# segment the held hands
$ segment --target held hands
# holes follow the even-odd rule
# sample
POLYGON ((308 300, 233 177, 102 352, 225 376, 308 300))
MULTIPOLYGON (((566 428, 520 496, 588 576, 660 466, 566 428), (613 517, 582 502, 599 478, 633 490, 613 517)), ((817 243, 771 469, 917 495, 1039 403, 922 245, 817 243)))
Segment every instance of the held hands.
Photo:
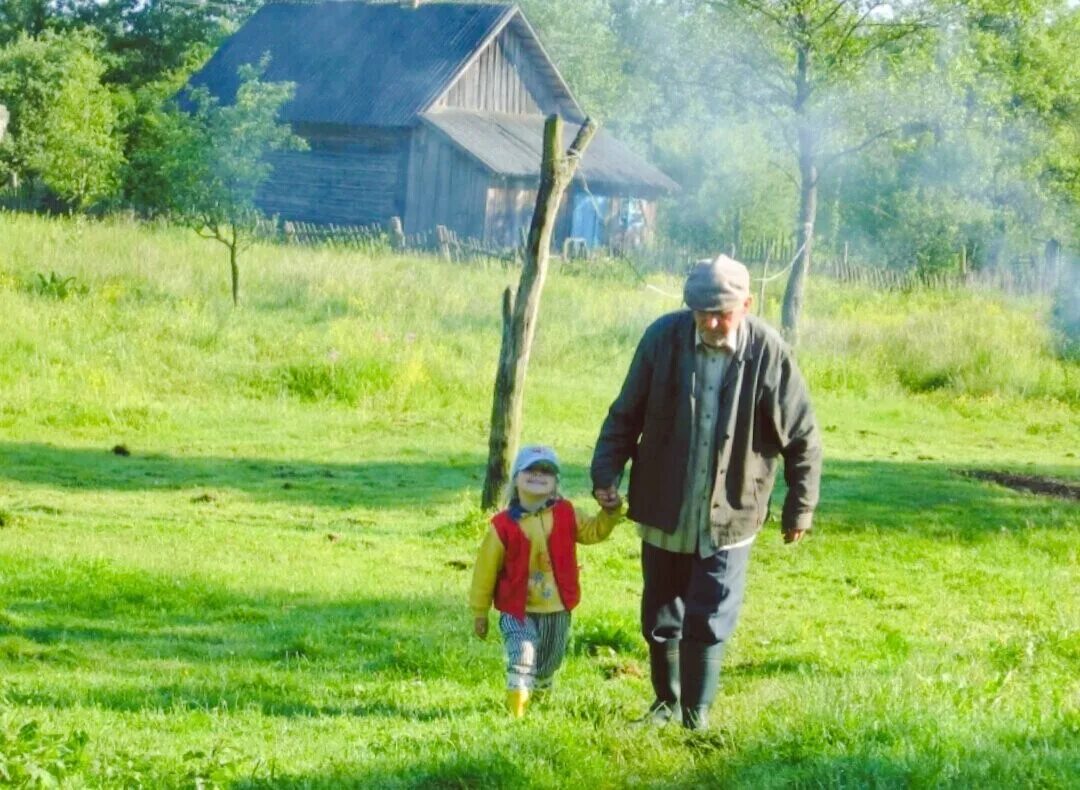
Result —
POLYGON ((606 488, 594 488, 593 495, 599 505, 606 511, 614 511, 619 509, 622 504, 622 499, 619 494, 616 486, 610 486, 606 488))
POLYGON ((482 640, 485 640, 487 636, 489 627, 488 618, 486 615, 482 617, 474 617, 474 633, 476 637, 482 640))

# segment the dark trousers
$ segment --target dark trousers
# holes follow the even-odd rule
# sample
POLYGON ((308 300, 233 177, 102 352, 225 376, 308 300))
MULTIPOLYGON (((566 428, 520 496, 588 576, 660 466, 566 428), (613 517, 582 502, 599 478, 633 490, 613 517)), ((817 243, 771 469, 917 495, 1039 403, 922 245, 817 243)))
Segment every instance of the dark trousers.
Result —
POLYGON ((698 555, 669 552, 642 542, 642 561, 644 588, 642 598, 642 634, 650 646, 683 639, 705 645, 725 644, 734 631, 744 597, 747 569, 752 544, 721 551, 704 559, 698 555))

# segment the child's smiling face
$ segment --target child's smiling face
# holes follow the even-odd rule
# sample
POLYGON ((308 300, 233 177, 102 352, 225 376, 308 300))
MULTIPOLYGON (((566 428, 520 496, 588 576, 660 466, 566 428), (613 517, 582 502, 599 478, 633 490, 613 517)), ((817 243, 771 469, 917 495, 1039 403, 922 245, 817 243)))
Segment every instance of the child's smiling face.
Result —
POLYGON ((524 503, 531 501, 544 501, 556 493, 558 479, 556 469, 546 462, 538 462, 518 473, 515 482, 519 498, 524 503))

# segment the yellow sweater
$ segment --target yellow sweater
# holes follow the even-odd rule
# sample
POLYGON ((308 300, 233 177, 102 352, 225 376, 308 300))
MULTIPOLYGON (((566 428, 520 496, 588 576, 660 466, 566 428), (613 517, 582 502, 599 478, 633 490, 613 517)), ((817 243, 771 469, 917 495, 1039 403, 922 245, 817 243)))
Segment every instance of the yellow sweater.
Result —
MULTIPOLYGON (((547 546, 554 523, 551 507, 523 515, 519 524, 530 544, 529 579, 525 611, 537 613, 559 612, 565 608, 557 590, 547 546)), ((498 574, 504 563, 505 548, 493 526, 489 526, 477 555, 469 598, 469 604, 475 617, 484 617, 491 607, 498 574)), ((618 522, 623 519, 624 507, 612 513, 602 510, 594 517, 585 517, 575 508, 577 528, 575 541, 580 544, 592 544, 605 540, 618 522)))

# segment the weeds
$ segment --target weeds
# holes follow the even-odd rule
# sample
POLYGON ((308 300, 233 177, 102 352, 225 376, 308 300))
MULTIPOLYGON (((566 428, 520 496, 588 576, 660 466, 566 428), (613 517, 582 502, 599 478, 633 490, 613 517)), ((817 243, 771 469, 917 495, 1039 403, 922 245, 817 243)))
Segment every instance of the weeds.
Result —
POLYGON ((37 280, 34 285, 34 291, 40 296, 61 300, 65 300, 71 296, 84 296, 89 293, 89 287, 79 282, 75 276, 63 277, 54 272, 49 273, 48 277, 40 273, 36 275, 37 280))
POLYGON ((642 640, 635 625, 613 617, 607 617, 602 619, 592 618, 574 624, 568 652, 578 655, 593 655, 612 656, 622 654, 634 655, 640 652, 642 645, 642 640))
POLYGON ((57 787, 66 776, 78 770, 84 764, 84 752, 89 739, 85 731, 79 730, 65 734, 44 731, 36 720, 20 720, 11 712, 0 712, 0 783, 13 787, 57 787))
POLYGON ((183 757, 185 768, 184 777, 189 786, 200 788, 209 787, 220 787, 228 785, 234 774, 234 770, 241 759, 241 755, 229 746, 218 743, 209 750, 198 749, 186 751, 183 757))

